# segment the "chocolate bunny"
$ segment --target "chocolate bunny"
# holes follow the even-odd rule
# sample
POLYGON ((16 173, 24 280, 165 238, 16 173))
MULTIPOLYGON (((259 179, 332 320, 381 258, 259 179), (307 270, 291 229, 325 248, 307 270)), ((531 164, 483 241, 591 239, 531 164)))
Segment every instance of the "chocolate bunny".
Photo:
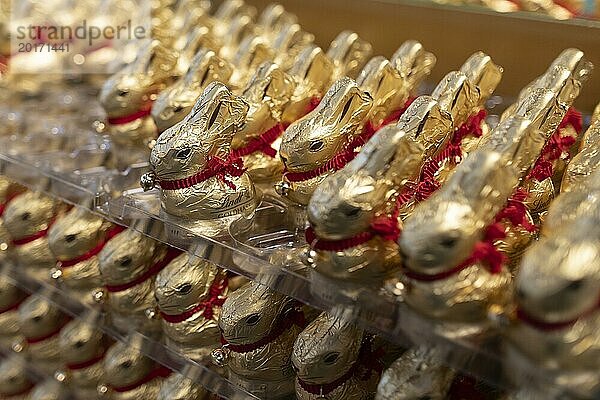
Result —
POLYGON ((143 344, 134 339, 113 344, 107 351, 103 361, 104 377, 104 385, 100 386, 102 392, 112 400, 135 400, 156 399, 164 379, 170 375, 171 371, 164 366, 160 366, 150 359, 142 354, 140 349, 143 344))
POLYGON ((262 63, 273 60, 275 55, 271 45, 265 37, 256 33, 250 33, 241 42, 231 61, 234 69, 229 81, 229 86, 234 90, 240 90, 247 86, 251 77, 262 63))
POLYGON ((280 150, 280 156, 284 164, 284 174, 281 182, 277 188, 278 192, 293 202, 303 205, 307 204, 315 188, 329 175, 335 171, 340 169, 352 158, 357 146, 362 144, 360 133, 366 116, 372 104, 371 96, 360 89, 352 79, 346 77, 339 80, 329 89, 317 108, 305 117, 291 124, 284 133, 280 150))
POLYGON ((156 136, 156 127, 151 117, 151 107, 159 92, 174 82, 182 73, 176 69, 178 54, 166 48, 158 41, 154 40, 141 48, 134 62, 126 66, 108 79, 103 86, 99 96, 100 102, 106 111, 108 124, 108 132, 117 145, 129 147, 135 146, 142 148, 148 145, 156 136))
POLYGON ((2 217, 7 207, 12 200, 20 194, 24 192, 25 188, 0 175, 0 262, 4 261, 7 257, 11 241, 10 235, 4 226, 4 222, 2 217))
POLYGON ((210 393, 205 388, 180 374, 173 374, 166 379, 165 379, 156 398, 158 400, 210 400, 210 393))
POLYGON ((326 313, 322 313, 303 330, 295 341, 292 356, 292 360, 296 374, 296 397, 301 400, 308 400, 325 398, 333 400, 339 399, 350 400, 358 399, 365 400, 373 399, 383 366, 378 353, 372 349, 372 338, 354 324, 343 317, 336 317, 326 313))
POLYGON ((157 276, 155 286, 155 296, 162 321, 162 327, 168 345, 189 357, 195 360, 205 360, 210 356, 210 352, 218 346, 220 337, 218 326, 218 321, 222 305, 227 295, 227 276, 213 264, 200 259, 193 258, 187 254, 181 254, 167 265, 157 276))
POLYGON ((304 324, 304 315, 293 300, 281 294, 274 292, 267 287, 255 282, 249 282, 229 295, 223 306, 219 320, 219 327, 221 331, 223 348, 213 351, 213 361, 219 366, 226 367, 230 381, 255 395, 265 399, 277 399, 289 397, 294 391, 293 373, 290 359, 293 343, 304 324))
POLYGON ((27 400, 69 400, 72 396, 70 392, 66 390, 65 385, 61 382, 53 378, 49 378, 39 383, 32 389, 30 394, 27 400))
POLYGON ((375 400, 417 400, 421 399, 440 400, 448 399, 447 395, 455 375, 454 371, 444 364, 439 350, 435 348, 413 347, 408 350, 388 367, 383 373, 377 389, 375 400))
POLYGON ((78 396, 94 398, 97 394, 97 387, 99 383, 103 381, 104 371, 102 363, 106 350, 109 345, 108 339, 90 322, 83 319, 81 320, 74 320, 66 324, 59 334, 58 344, 62 360, 65 362, 65 368, 66 379, 69 387, 75 391, 78 396))
POLYGON ((549 219, 562 222, 551 229, 525 253, 515 280, 515 308, 514 319, 505 332, 511 346, 513 359, 518 355, 523 356, 543 371, 553 381, 558 382, 584 397, 593 397, 600 393, 598 382, 598 352, 600 348, 598 333, 599 320, 597 298, 600 291, 600 274, 597 267, 600 253, 596 238, 598 234, 598 222, 600 218, 600 173, 595 170, 576 191, 560 194, 550 208, 548 214, 549 219), (566 218, 553 215, 565 211, 562 199, 574 196, 577 201, 568 201, 573 207, 566 218), (581 196, 580 191, 586 194, 581 196))
POLYGON ((273 61, 281 67, 284 71, 288 71, 296 62, 300 53, 305 49, 313 45, 314 35, 303 30, 299 24, 295 23, 288 23, 281 27, 281 28, 273 40, 273 49, 275 53, 275 57, 273 61))
POLYGON ((417 180, 423 163, 439 150, 451 135, 452 123, 449 116, 441 111, 436 101, 428 96, 420 96, 411 104, 396 125, 389 125, 383 128, 368 141, 357 156, 341 170, 325 179, 315 190, 307 208, 308 219, 311 225, 307 232, 307 239, 314 252, 310 257, 317 272, 326 276, 363 286, 380 286, 401 264, 395 238, 399 231, 400 218, 397 214, 404 194, 408 188, 406 183, 417 180))
POLYGON ((25 338, 25 348, 27 353, 31 359, 40 370, 50 374, 63 366, 63 362, 60 349, 58 345, 60 332, 69 319, 60 311, 44 299, 36 295, 32 295, 23 302, 19 308, 18 313, 19 326, 22 334, 25 338))
POLYGON ((66 206, 59 201, 42 193, 28 191, 18 196, 8 204, 2 216, 3 224, 11 239, 10 246, 10 252, 16 263, 22 266, 24 270, 34 278, 42 280, 48 280, 50 271, 55 262, 54 257, 50 250, 48 243, 48 232, 53 223, 61 216, 66 206))
POLYGON ((146 318, 146 309, 155 307, 154 290, 154 281, 156 274, 180 253, 161 244, 146 236, 131 229, 127 229, 114 237, 106 245, 98 255, 100 272, 104 285, 104 291, 95 295, 97 301, 101 301, 105 303, 110 311, 112 323, 121 331, 126 332, 132 329, 139 329, 149 334, 158 334, 160 330, 160 323, 156 320, 146 318))
POLYGON ((28 296, 27 294, 13 284, 11 280, 4 274, 0 274, 0 347, 3 349, 9 349, 13 344, 21 339, 18 317, 18 310, 20 306, 28 296))
POLYGON ((271 182, 276 179, 281 173, 283 166, 277 155, 280 139, 285 129, 282 120, 282 114, 292 95, 294 88, 294 80, 276 64, 271 62, 265 62, 259 66, 248 85, 243 91, 241 96, 249 106, 244 125, 235 134, 232 141, 232 153, 234 157, 243 157, 244 165, 253 181, 257 183, 271 182))
POLYGON ((337 79, 346 76, 354 79, 366 63, 372 52, 372 48, 371 44, 361 39, 355 32, 349 31, 341 31, 331 43, 326 55, 334 62, 334 70, 332 75, 337 79))
POLYGON ((160 133, 184 119, 189 113, 198 98, 207 85, 214 81, 218 81, 227 83, 233 71, 233 67, 226 61, 220 58, 214 50, 208 49, 201 49, 194 57, 185 75, 174 84, 168 87, 160 93, 152 107, 152 116, 159 132, 160 133))
POLYGON ((223 83, 213 82, 205 90, 188 116, 182 121, 161 134, 151 152, 150 161, 152 171, 142 176, 141 185, 147 191, 156 184, 160 185, 161 207, 170 217, 180 220, 182 224, 190 225, 190 229, 201 229, 204 235, 217 235, 224 231, 232 220, 252 214, 259 201, 255 188, 248 175, 242 170, 241 160, 230 157, 231 143, 236 132, 243 126, 248 109, 248 105, 243 99, 232 94, 223 83))
POLYGON ((91 293, 102 285, 102 280, 100 275, 98 254, 112 237, 125 228, 111 224, 101 217, 94 214, 83 208, 73 208, 54 223, 48 231, 48 245, 57 261, 57 270, 52 274, 54 278, 59 279, 61 283, 83 301, 88 303, 93 301, 91 293))
POLYGON ((373 96, 373 104, 367 118, 368 129, 375 131, 381 127, 397 120, 407 107, 409 99, 414 95, 422 80, 428 75, 435 64, 435 56, 423 50, 423 46, 419 42, 411 41, 404 42, 395 53, 392 60, 388 61, 385 57, 377 56, 372 58, 361 71, 357 79, 357 85, 373 96))
POLYGON ((7 357, 0 360, 0 396, 3 398, 18 400, 24 400, 29 398, 29 394, 34 386, 27 373, 27 360, 20 354, 14 353, 7 357))

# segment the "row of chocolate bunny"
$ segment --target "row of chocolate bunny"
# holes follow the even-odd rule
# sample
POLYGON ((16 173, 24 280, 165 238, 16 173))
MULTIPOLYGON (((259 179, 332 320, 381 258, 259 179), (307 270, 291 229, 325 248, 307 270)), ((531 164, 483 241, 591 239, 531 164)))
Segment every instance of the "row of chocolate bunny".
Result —
MULTIPOLYGON (((206 364, 210 355, 220 367, 225 367, 230 381, 261 398, 286 398, 295 392, 298 398, 309 399, 325 395, 332 399, 373 399, 384 363, 379 348, 383 343, 360 329, 343 315, 321 314, 315 318, 315 312, 259 283, 248 282, 230 294, 229 276, 211 264, 186 254, 178 254, 133 231, 119 229, 83 209, 74 208, 57 215, 49 209, 61 209, 56 201, 3 180, 4 228, 14 235, 14 221, 28 235, 5 238, 10 258, 35 279, 48 279, 49 274, 59 278, 60 287, 80 302, 91 303, 95 288, 105 284, 107 311, 116 328, 123 331, 135 330, 160 341, 161 331, 167 346, 193 360, 206 364), (26 251, 26 245, 35 246, 36 251, 26 251)), ((28 296, 13 285, 5 275, 0 275, 0 332, 4 348, 17 344, 35 365, 48 373, 60 370, 63 378, 75 392, 94 397, 98 384, 104 395, 116 398, 153 398, 162 386, 165 394, 176 385, 187 387, 192 383, 177 375, 166 390, 161 378, 169 372, 143 357, 134 341, 110 345, 110 341, 94 326, 93 319, 72 320, 43 298, 35 295, 28 296)), ((455 373, 440 364, 439 356, 432 350, 416 349, 403 355, 387 375, 401 374, 405 379, 386 379, 381 393, 401 393, 408 398, 414 393, 445 393, 449 388, 455 373), (414 363, 432 366, 419 373, 421 381, 416 385, 406 376, 414 363)), ((180 390, 181 398, 196 399, 207 394, 197 387, 194 391, 180 390)), ((23 390, 27 383, 16 382, 8 390, 14 394, 23 390)))

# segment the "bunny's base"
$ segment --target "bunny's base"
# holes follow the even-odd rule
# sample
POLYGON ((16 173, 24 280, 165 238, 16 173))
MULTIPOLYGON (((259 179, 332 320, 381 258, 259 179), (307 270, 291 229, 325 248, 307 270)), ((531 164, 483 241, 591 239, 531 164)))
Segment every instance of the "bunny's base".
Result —
POLYGON ((246 379, 230 372, 229 376, 229 380, 235 385, 264 400, 290 400, 294 399, 294 383, 293 379, 278 381, 252 380, 246 379))
POLYGON ((160 217, 170 223, 165 226, 165 231, 169 239, 174 241, 191 239, 198 236, 202 236, 217 239, 224 239, 228 237, 228 230, 231 223, 243 217, 240 214, 222 218, 217 218, 209 220, 195 220, 178 217, 168 213, 161 208, 160 213, 160 217))
POLYGON ((144 313, 138 314, 123 314, 112 311, 110 315, 112 325, 120 332, 125 334, 134 331, 140 332, 149 337, 158 338, 161 336, 162 332, 159 320, 153 319, 149 319, 144 313))
POLYGON ((216 339, 213 346, 200 345, 195 343, 182 343, 171 339, 166 337, 165 341, 168 347, 185 356, 193 360, 207 365, 211 365, 211 352, 220 346, 216 339))

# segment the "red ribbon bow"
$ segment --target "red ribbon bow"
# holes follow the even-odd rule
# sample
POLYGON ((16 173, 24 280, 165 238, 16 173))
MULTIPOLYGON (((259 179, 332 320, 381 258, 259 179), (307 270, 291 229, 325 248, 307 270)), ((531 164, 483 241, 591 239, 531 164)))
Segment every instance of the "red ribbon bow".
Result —
POLYGON ((152 104, 150 104, 145 106, 141 109, 131 114, 119 117, 108 117, 107 122, 112 125, 121 125, 129 123, 141 118, 145 117, 150 115, 151 113, 152 104))
POLYGON ((19 239, 13 239, 10 243, 14 246, 21 246, 32 242, 36 240, 47 236, 48 232, 50 228, 54 222, 54 219, 48 223, 46 228, 39 231, 29 236, 24 237, 19 239))
POLYGON ((536 226, 531 223, 527 217, 527 208, 524 203, 527 197, 527 192, 519 187, 507 202, 507 206, 497 214, 495 219, 497 223, 503 219, 507 219, 515 226, 521 226, 525 229, 530 232, 536 231, 536 226))
POLYGON ((226 298, 222 296, 228 284, 228 279, 226 276, 212 282, 207 295, 206 300, 200 302, 191 309, 179 314, 174 315, 165 313, 161 311, 160 313, 164 320, 170 323, 179 323, 184 321, 201 311, 204 318, 208 319, 212 319, 214 315, 214 307, 219 307, 223 305, 226 299, 226 298))
POLYGON ((165 190, 174 190, 188 188, 205 181, 212 177, 216 177, 222 182, 232 189, 236 188, 230 177, 240 177, 244 172, 243 162, 241 158, 230 158, 226 160, 213 156, 209 156, 206 163, 205 167, 200 171, 194 175, 182 179, 159 181, 160 187, 165 190))

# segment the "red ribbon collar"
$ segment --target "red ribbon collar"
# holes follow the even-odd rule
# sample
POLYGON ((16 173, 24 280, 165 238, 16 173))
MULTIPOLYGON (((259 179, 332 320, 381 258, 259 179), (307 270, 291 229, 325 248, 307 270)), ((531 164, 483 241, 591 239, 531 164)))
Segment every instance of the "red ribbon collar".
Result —
POLYGON ((12 311, 16 311, 19 307, 29 296, 30 295, 28 295, 23 298, 15 303, 6 307, 2 309, 0 309, 0 314, 4 314, 4 313, 12 311))
POLYGON ((200 302, 191 309, 179 314, 174 315, 165 313, 160 311, 162 318, 169 323, 179 323, 184 321, 201 311, 204 318, 208 319, 212 319, 214 315, 214 307, 218 307, 222 306, 226 299, 226 298, 222 296, 228 285, 228 279, 226 276, 219 279, 215 280, 210 287, 206 300, 200 302))
POLYGON ((15 239, 11 241, 12 245, 15 246, 21 246, 32 242, 36 240, 47 236, 49 230, 54 222, 54 220, 53 220, 49 223, 48 223, 46 228, 35 233, 29 236, 24 237, 19 239, 15 239))
POLYGON ((582 129, 582 114, 574 108, 570 108, 567 112, 556 131, 552 135, 544 147, 534 166, 528 175, 528 178, 533 178, 540 182, 552 176, 554 167, 554 162, 560 158, 565 154, 567 158, 570 158, 569 148, 577 141, 574 136, 562 136, 560 131, 568 126, 573 127, 577 134, 581 133, 582 129))
POLYGON ((245 146, 231 151, 231 157, 235 159, 243 157, 259 151, 272 158, 275 158, 277 151, 271 146, 275 140, 281 136, 285 130, 283 123, 279 123, 274 126, 253 139, 245 146))
POLYGON ((106 290, 113 293, 116 292, 120 292, 131 288, 144 282, 148 279, 156 275, 170 263, 176 257, 182 253, 178 250, 170 247, 167 252, 167 253, 161 260, 157 262, 145 272, 135 279, 127 283, 115 285, 105 285, 106 290))
POLYGON ((166 378, 173 372, 165 366, 159 366, 153 370, 148 374, 144 377, 138 381, 132 384, 125 386, 109 386, 114 391, 120 393, 127 392, 135 389, 157 378, 166 378))
POLYGON ((502 269, 502 265, 506 262, 506 256, 502 253, 494 246, 494 241, 505 238, 505 233, 502 224, 494 223, 488 227, 484 239, 476 243, 472 253, 465 261, 450 270, 431 275, 410 270, 405 266, 405 270, 404 274, 409 278, 418 281, 431 282, 445 279, 456 274, 470 266, 478 262, 485 262, 491 274, 495 274, 500 273, 502 269))
POLYGON ((230 157, 227 161, 217 157, 209 156, 205 167, 200 171, 194 175, 181 179, 166 181, 159 181, 160 187, 165 190, 175 190, 188 188, 205 181, 212 177, 216 177, 230 188, 235 189, 235 186, 229 177, 240 177, 244 172, 243 163, 242 159, 238 157, 236 158, 230 157))
POLYGON ((298 378, 298 383, 306 392, 320 396, 325 396, 333 391, 353 377, 356 376, 363 381, 369 380, 373 372, 381 374, 383 370, 383 364, 380 359, 384 354, 383 348, 379 348, 373 351, 372 348, 372 338, 367 338, 362 344, 357 359, 348 371, 339 378, 331 382, 323 384, 312 384, 298 378))
POLYGON ((579 320, 590 316, 600 309, 600 297, 597 303, 589 309, 573 319, 556 322, 547 322, 531 315, 521 308, 517 308, 516 314, 518 319, 523 322, 539 330, 546 331, 552 331, 564 329, 572 326, 579 320))
POLYGON ((107 232, 104 239, 96 246, 85 253, 77 257, 71 259, 65 260, 57 260, 57 267, 62 268, 68 268, 73 266, 79 263, 87 260, 99 254, 99 253, 112 238, 125 229, 123 226, 116 225, 107 232))
POLYGON ((237 353, 246 353, 251 352, 268 344, 274 341, 282 334, 293 326, 295 325, 303 328, 306 326, 306 322, 304 314, 302 310, 297 308, 293 308, 284 315, 271 331, 270 333, 261 339, 253 343, 243 344, 233 344, 228 342, 221 333, 221 344, 231 350, 237 353))
POLYGON ((6 201, 2 203, 0 203, 0 217, 2 216, 6 208, 12 200, 21 194, 22 193, 15 193, 7 197, 6 201))
POLYGON ((101 354, 88 360, 82 362, 76 363, 70 363, 66 364, 66 367, 70 370, 78 370, 90 367, 94 365, 103 360, 104 357, 106 352, 104 350, 101 354))
POLYGON ((30 344, 34 344, 39 343, 46 340, 58 335, 61 331, 64 326, 71 321, 71 318, 66 318, 65 321, 54 330, 48 333, 41 336, 33 337, 25 337, 25 339, 26 343, 30 344))
POLYGON ((141 109, 131 114, 119 117, 108 117, 107 122, 112 125, 121 125, 129 123, 141 118, 151 115, 151 109, 152 104, 150 102, 150 105, 146 105, 141 109))

